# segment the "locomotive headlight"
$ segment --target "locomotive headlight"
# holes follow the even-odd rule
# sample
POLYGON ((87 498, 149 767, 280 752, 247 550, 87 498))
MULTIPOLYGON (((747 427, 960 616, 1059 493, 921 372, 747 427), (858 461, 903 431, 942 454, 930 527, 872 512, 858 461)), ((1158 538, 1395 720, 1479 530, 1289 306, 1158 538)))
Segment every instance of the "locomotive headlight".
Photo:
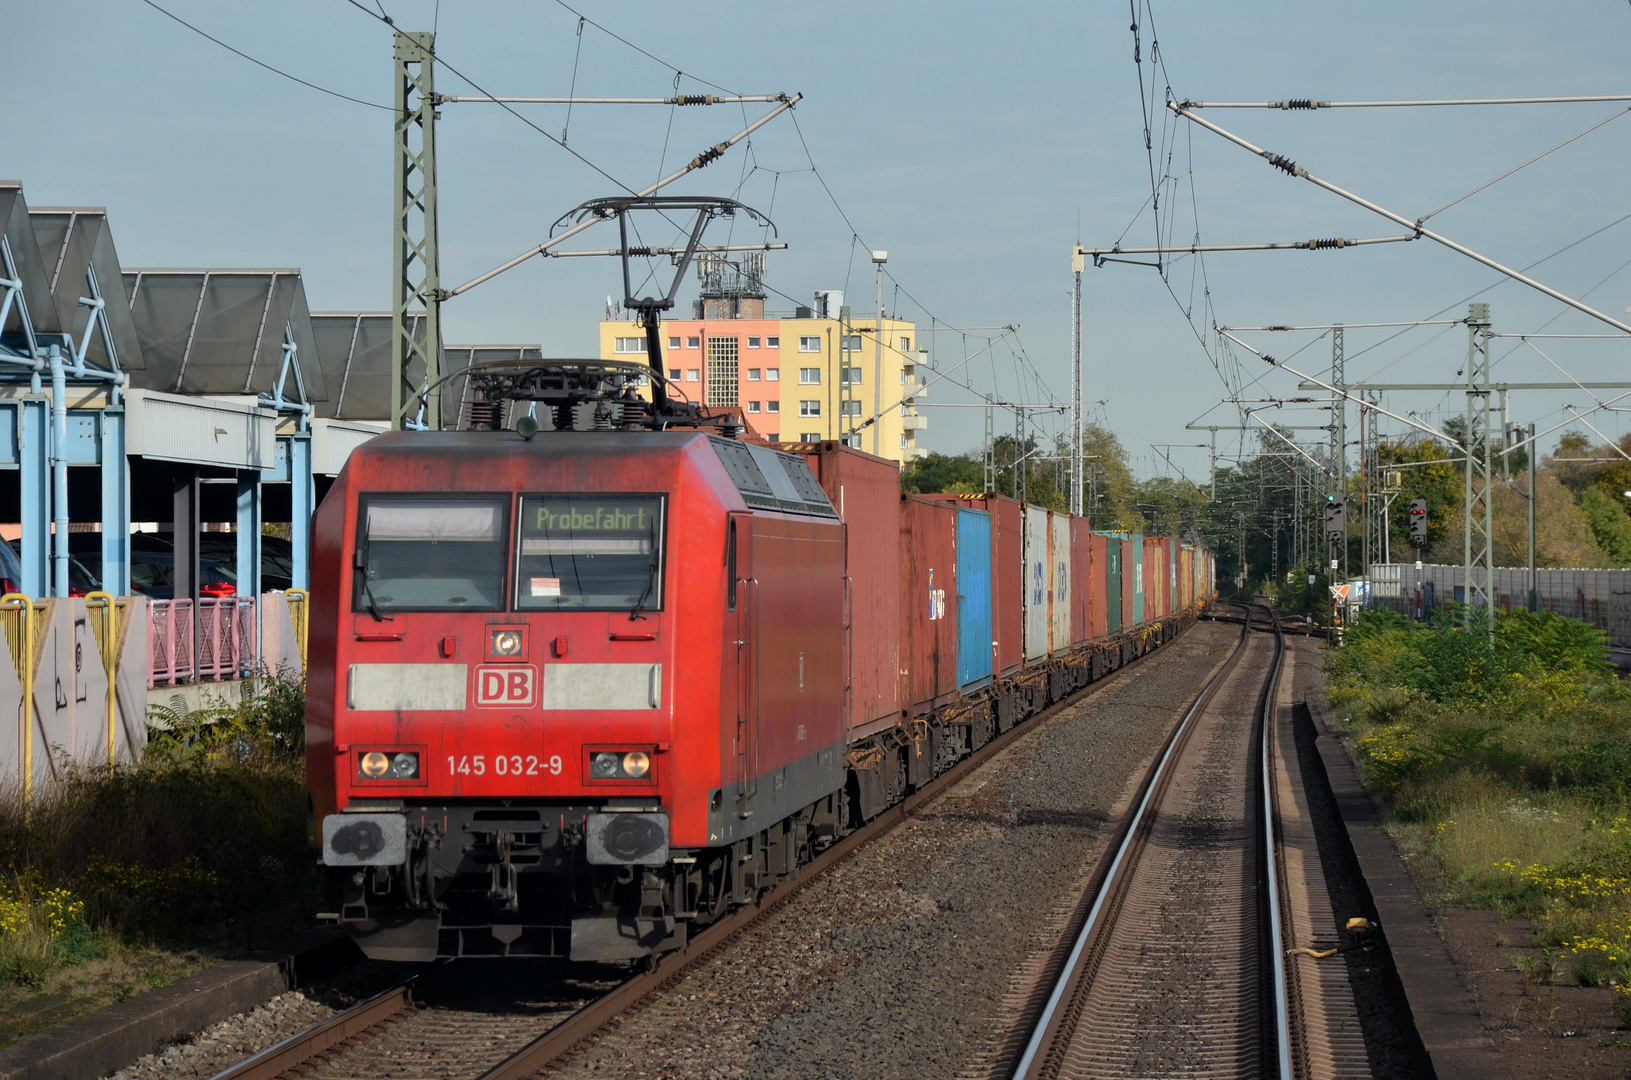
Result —
POLYGON ((371 751, 362 755, 359 764, 359 770, 362 778, 372 780, 385 780, 406 781, 419 779, 419 754, 415 752, 391 752, 371 751))
POLYGON ((491 637, 490 653, 495 656, 510 657, 519 655, 521 651, 523 642, 522 634, 518 631, 512 630, 494 631, 491 637))
POLYGON ((652 765, 650 752, 642 751, 592 751, 589 756, 589 767, 590 779, 595 781, 618 780, 649 780, 652 765))

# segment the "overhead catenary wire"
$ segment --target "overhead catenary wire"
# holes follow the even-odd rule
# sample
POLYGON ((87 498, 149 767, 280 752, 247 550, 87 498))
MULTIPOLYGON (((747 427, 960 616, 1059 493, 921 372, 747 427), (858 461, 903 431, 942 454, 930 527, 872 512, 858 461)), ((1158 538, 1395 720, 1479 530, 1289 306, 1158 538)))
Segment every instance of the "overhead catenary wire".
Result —
POLYGON ((278 76, 335 98, 376 109, 392 111, 392 107, 354 97, 309 81, 282 70, 240 50, 176 15, 152 0, 141 0, 145 4, 179 24, 220 47, 278 76))
POLYGON ((1597 310, 1582 302, 1500 263, 1493 259, 1422 226, 1361 196, 1346 190, 1309 172, 1291 160, 1265 150, 1185 109, 1176 103, 1168 103, 1172 110, 1256 155, 1292 176, 1303 179, 1407 228, 1412 228, 1421 235, 1580 311, 1631 335, 1631 325, 1597 310))
POLYGON ((1627 114, 1631 109, 1622 109, 1597 123, 1527 160, 1433 211, 1417 219, 1418 224, 1425 221, 1481 192, 1521 170, 1619 118, 1627 114))
POLYGON ((1349 101, 1327 101, 1309 98, 1294 98, 1263 102, 1205 102, 1186 99, 1178 104, 1184 108, 1276 109, 1286 111, 1313 111, 1318 109, 1458 106, 1582 103, 1599 103, 1631 101, 1631 94, 1612 95, 1439 99, 1349 101))

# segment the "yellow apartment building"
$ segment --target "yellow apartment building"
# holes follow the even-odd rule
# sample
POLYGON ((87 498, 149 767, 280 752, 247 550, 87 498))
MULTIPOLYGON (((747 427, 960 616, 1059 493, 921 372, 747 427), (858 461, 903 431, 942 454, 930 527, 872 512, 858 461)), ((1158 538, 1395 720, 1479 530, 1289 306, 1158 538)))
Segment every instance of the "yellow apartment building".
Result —
MULTIPOLYGON (((927 362, 927 349, 918 342, 915 322, 884 318, 880 344, 876 317, 851 318, 818 318, 812 309, 800 307, 792 318, 736 317, 722 305, 712 305, 703 313, 725 317, 663 321, 660 328, 669 380, 678 396, 713 408, 740 408, 752 429, 768 441, 786 443, 846 439, 852 446, 904 464, 925 453, 917 447, 917 433, 926 428, 926 418, 917 414, 925 380, 917 369, 927 362)), ((607 319, 599 326, 601 359, 644 359, 647 347, 644 330, 631 319, 607 319)), ((762 316, 762 300, 741 310, 743 315, 762 316)))

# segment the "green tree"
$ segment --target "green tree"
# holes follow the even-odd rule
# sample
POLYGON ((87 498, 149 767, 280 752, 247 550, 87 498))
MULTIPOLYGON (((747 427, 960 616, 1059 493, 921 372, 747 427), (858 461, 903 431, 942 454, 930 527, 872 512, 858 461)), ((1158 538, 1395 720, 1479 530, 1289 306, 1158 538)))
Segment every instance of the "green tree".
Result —
POLYGON ((1580 507, 1587 519, 1593 536, 1610 564, 1617 567, 1631 567, 1631 517, 1625 512, 1624 505, 1627 500, 1623 495, 1610 496, 1600 485, 1594 484, 1585 488, 1580 495, 1580 507))
POLYGON ((1408 504, 1415 498, 1427 501, 1428 547, 1442 544, 1450 534, 1451 521, 1456 521, 1465 499, 1464 456, 1437 439, 1413 438, 1408 440, 1381 444, 1378 455, 1380 464, 1386 469, 1391 466, 1406 466, 1395 470, 1399 476, 1398 496, 1393 500, 1389 517, 1391 547, 1397 559, 1405 559, 1410 549, 1408 504))
POLYGON ((931 453, 912 462, 901 473, 901 491, 916 493, 981 493, 984 482, 984 470, 982 462, 971 455, 947 455, 931 453))

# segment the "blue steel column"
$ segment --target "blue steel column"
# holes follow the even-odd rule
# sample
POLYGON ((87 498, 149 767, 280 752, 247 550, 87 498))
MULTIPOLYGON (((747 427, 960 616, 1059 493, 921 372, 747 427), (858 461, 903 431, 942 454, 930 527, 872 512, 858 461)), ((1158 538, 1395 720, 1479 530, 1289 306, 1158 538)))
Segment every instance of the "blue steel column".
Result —
POLYGON ((101 410, 100 447, 102 534, 102 589, 116 596, 130 595, 129 549, 130 545, 130 477, 126 446, 125 410, 122 406, 110 405, 101 410))
POLYGON ((236 560, 238 596, 256 598, 261 592, 261 485, 259 472, 239 471, 237 483, 236 520, 237 538, 236 560))
POLYGON ((311 436, 309 432, 298 432, 288 436, 288 465, 291 490, 291 535, 293 568, 292 587, 303 589, 310 589, 310 558, 312 518, 315 510, 315 489, 312 468, 311 436))
MULTIPOLYGON (((237 481, 236 536, 237 596, 258 600, 263 590, 261 578, 261 473, 257 471, 239 471, 237 481)), ((262 621, 258 616, 254 621, 254 652, 257 668, 263 655, 261 632, 262 621)))
POLYGON ((61 598, 69 596, 68 549, 69 516, 66 435, 67 417, 66 394, 66 375, 63 356, 59 347, 54 345, 49 348, 52 395, 51 471, 52 475, 52 595, 61 598))
POLYGON ((50 509, 49 429, 48 399, 32 394, 21 399, 19 416, 21 563, 23 572, 22 591, 31 596, 45 596, 49 587, 50 509))

